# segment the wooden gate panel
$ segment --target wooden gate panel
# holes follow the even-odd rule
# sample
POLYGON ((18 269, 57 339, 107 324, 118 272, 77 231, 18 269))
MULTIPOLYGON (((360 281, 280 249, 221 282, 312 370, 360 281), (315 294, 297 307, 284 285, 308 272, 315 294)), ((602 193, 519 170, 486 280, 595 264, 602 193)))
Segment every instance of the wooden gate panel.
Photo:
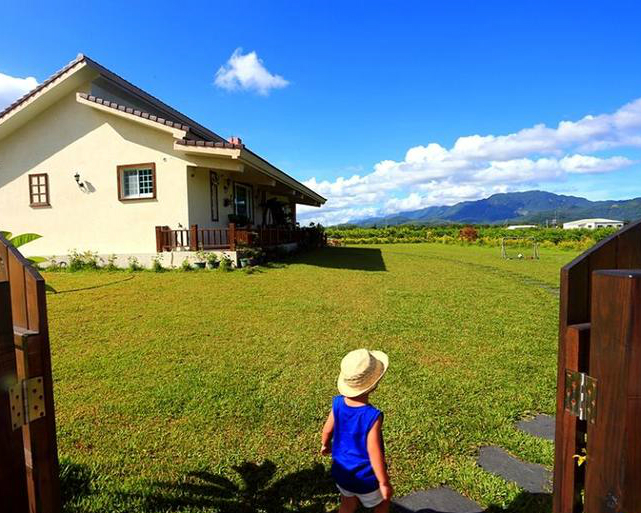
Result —
MULTIPOLYGON (((59 513, 61 506, 53 392, 46 301, 45 283, 41 276, 19 252, 0 237, 0 257, 6 262, 7 294, 11 297, 8 304, 0 304, 3 313, 9 311, 10 348, 14 366, 14 376, 10 385, 32 378, 42 379, 45 416, 37 417, 13 433, 21 439, 19 464, 23 470, 17 473, 27 483, 20 488, 28 497, 28 508, 17 508, 15 512, 50 513, 59 513)), ((4 433, 5 426, 0 425, 0 432, 4 433)), ((0 482, 0 490, 4 491, 4 483, 0 482)))
POLYGON ((588 455, 585 491, 585 513, 641 513, 641 488, 638 480, 641 463, 641 453, 628 444, 630 438, 639 439, 639 402, 641 395, 641 282, 641 271, 603 270, 595 273, 593 277, 592 312, 592 340, 590 360, 590 374, 598 383, 596 422, 588 424, 588 455))
POLYGON ((613 268, 620 269, 636 269, 641 268, 641 225, 637 225, 628 230, 625 230, 621 232, 617 240, 617 265, 613 268))
MULTIPOLYGON (((557 413, 556 424, 554 490, 553 509, 554 513, 575 513, 583 508, 578 498, 583 486, 581 479, 581 469, 577 469, 576 462, 569 450, 575 440, 581 441, 586 422, 572 420, 569 413, 565 411, 562 399, 565 387, 565 369, 572 369, 572 352, 575 348, 572 344, 573 336, 570 331, 580 324, 590 325, 592 318, 592 300, 593 272, 605 269, 641 269, 641 221, 637 221, 591 248, 568 264, 561 271, 557 397, 557 413)), ((581 363, 578 371, 592 374, 590 365, 586 363, 584 369, 581 363)), ((580 454, 580 443, 575 454, 580 454)), ((592 331, 591 344, 595 343, 592 331)))

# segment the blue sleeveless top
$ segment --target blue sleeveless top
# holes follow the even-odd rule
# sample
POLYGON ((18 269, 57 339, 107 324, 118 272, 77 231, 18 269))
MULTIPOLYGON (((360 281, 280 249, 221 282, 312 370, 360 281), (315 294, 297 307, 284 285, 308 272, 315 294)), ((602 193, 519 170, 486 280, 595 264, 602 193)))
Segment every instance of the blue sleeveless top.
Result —
POLYGON ((362 494, 373 492, 380 487, 372 467, 367 449, 367 436, 374 423, 383 413, 371 405, 353 407, 346 404, 342 395, 333 397, 333 406, 334 426, 332 452, 332 475, 338 485, 342 488, 353 493, 362 494))

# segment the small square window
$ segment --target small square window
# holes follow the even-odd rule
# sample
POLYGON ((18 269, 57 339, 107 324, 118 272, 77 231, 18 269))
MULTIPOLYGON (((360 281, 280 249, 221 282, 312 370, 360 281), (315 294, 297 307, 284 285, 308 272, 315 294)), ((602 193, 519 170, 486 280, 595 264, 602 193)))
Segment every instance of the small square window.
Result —
POLYGON ((28 175, 29 183, 30 206, 35 207, 41 207, 50 206, 49 197, 49 191, 48 174, 44 173, 28 175))
POLYGON ((117 170, 118 178, 118 192, 120 200, 151 199, 156 199, 155 163, 146 164, 119 166, 117 170))

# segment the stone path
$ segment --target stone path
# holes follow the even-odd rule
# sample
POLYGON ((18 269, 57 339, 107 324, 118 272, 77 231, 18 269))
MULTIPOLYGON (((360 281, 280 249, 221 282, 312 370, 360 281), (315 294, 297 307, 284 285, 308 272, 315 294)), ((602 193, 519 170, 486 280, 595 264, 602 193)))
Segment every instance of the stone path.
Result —
POLYGON ((554 441, 555 433, 555 417, 543 414, 539 414, 531 419, 522 420, 516 423, 517 428, 527 433, 537 437, 552 441, 554 441))
POLYGON ((551 474, 545 467, 540 465, 524 462, 508 454, 504 449, 494 446, 481 447, 477 464, 487 471, 502 477, 507 481, 515 482, 521 488, 528 492, 537 494, 550 492, 551 474))
MULTIPOLYGON (((502 477, 507 481, 515 482, 519 487, 532 494, 544 494, 550 492, 552 475, 546 468, 540 465, 524 462, 510 455, 504 449, 494 446, 480 448, 477 464, 482 468, 489 472, 502 477)), ((393 501, 394 506, 393 510, 399 513, 483 513, 483 508, 475 502, 470 500, 450 488, 441 487, 425 491, 418 491, 393 501)), ((540 414, 532 418, 517 422, 516 428, 533 436, 553 441, 555 429, 555 418, 550 416, 540 414)))
POLYGON ((424 491, 415 492, 394 502, 395 510, 399 513, 483 513, 483 508, 476 503, 466 498, 457 492, 447 487, 443 487, 424 491))

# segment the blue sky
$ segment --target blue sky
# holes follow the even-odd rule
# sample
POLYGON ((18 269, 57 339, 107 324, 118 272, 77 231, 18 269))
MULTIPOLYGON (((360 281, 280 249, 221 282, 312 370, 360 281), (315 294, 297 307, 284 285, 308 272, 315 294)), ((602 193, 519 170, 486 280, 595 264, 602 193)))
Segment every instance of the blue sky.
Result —
POLYGON ((330 199, 325 208, 301 212, 304 219, 333 223, 371 215, 483 197, 494 192, 538 188, 603 200, 641 196, 641 100, 641 57, 641 2, 551 1, 281 2, 271 1, 177 4, 173 2, 110 2, 99 8, 82 3, 8 2, 2 6, 3 28, 0 37, 0 101, 28 86, 40 81, 82 52, 224 136, 237 135, 252 149, 330 199))

